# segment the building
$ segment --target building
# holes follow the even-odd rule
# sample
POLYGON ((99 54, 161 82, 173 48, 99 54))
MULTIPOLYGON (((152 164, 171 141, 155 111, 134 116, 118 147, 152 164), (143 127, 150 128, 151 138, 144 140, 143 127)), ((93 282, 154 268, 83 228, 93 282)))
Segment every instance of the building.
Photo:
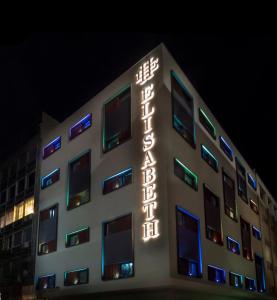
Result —
POLYGON ((164 46, 160 45, 64 121, 49 128, 49 122, 42 122, 41 188, 39 203, 39 223, 37 240, 36 275, 37 294, 39 298, 72 297, 90 299, 91 295, 97 299, 115 298, 150 299, 204 299, 252 298, 268 297, 274 294, 277 282, 276 213, 277 204, 257 174, 252 170, 187 78, 164 46))
POLYGON ((36 206, 39 190, 36 185, 38 172, 39 136, 38 134, 31 139, 22 147, 12 154, 1 164, 0 171, 0 270, 0 292, 3 299, 33 299, 34 289, 34 264, 36 244, 35 241, 37 224, 35 216, 36 206))

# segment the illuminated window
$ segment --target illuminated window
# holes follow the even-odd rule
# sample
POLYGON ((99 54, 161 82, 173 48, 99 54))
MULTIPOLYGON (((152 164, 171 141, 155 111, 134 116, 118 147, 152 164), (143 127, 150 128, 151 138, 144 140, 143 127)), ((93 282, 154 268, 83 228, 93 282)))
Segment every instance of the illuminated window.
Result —
POLYGON ((224 204, 225 214, 234 220, 237 220, 237 214, 236 210, 237 210, 236 206, 235 191, 235 184, 234 180, 230 177, 223 171, 222 170, 223 188, 224 200, 224 204))
POLYGON ((83 269, 65 272, 64 275, 64 286, 70 286, 74 285, 87 284, 89 279, 89 269, 87 268, 83 269))
POLYGON ((132 183, 132 169, 130 168, 128 169, 123 171, 108 178, 104 180, 103 185, 103 194, 106 194, 125 186, 132 183))
POLYGON ((24 201, 25 207, 24 217, 25 216, 27 216, 34 213, 34 198, 32 197, 24 201))
POLYGON ((220 143, 220 147, 226 155, 232 162, 233 160, 233 152, 231 148, 222 136, 220 136, 219 139, 220 143))
POLYGON ((202 145, 201 146, 201 157, 217 172, 218 172, 218 162, 216 158, 206 146, 202 145))
POLYGON ((197 191, 198 189, 198 176, 195 174, 187 167, 183 164, 176 158, 174 158, 174 174, 191 187, 195 190, 197 191))
POLYGON ((48 187, 56 182, 60 179, 60 169, 55 169, 55 170, 51 172, 47 175, 43 177, 42 176, 41 183, 41 189, 44 189, 48 187))
POLYGON ((61 148, 61 138, 60 136, 58 137, 48 144, 43 148, 43 159, 44 159, 48 157, 53 154, 53 153, 61 148))
POLYGON ((90 201, 90 150, 87 153, 69 163, 69 183, 67 201, 67 209, 72 209, 90 201))
POLYGON ((104 106, 104 117, 103 140, 103 151, 106 152, 121 144, 127 140, 131 137, 131 88, 129 87, 115 97, 104 106))
POLYGON ((203 109, 199 108, 199 118, 200 122, 208 132, 215 140, 216 138, 216 130, 214 126, 203 109))
POLYGON ((258 240, 261 240, 262 239, 261 232, 258 228, 253 225, 252 228, 252 233, 254 237, 258 240))
POLYGON ((257 187, 257 184, 255 179, 252 175, 248 173, 247 175, 248 179, 248 182, 251 187, 256 191, 257 187))
POLYGON ((242 245, 243 257, 247 259, 248 260, 253 260, 252 255, 251 243, 251 239, 250 224, 247 222, 242 218, 240 218, 241 226, 241 235, 242 245))
POLYGON ((18 204, 15 206, 14 207, 14 221, 16 221, 22 219, 24 216, 24 201, 22 201, 22 202, 18 204))
POLYGON ((246 177, 246 173, 245 169, 242 164, 241 164, 237 158, 236 159, 236 163, 237 181, 238 194, 242 199, 242 200, 248 204, 247 193, 246 177))
POLYGON ((171 90, 173 121, 173 126, 176 131, 193 147, 195 147, 195 141, 194 108, 193 99, 187 90, 177 77, 174 72, 171 72, 171 90))
POLYGON ((231 237, 227 237, 227 249, 233 253, 238 254, 236 255, 240 255, 240 244, 232 238, 231 237))
POLYGON ((69 139, 71 140, 79 135, 91 126, 92 116, 93 115, 89 114, 83 118, 70 128, 69 135, 69 139))
POLYGON ((5 215, 1 215, 3 216, 0 216, 0 228, 4 228, 5 226, 5 215))
POLYGON ((192 277, 200 277, 202 274, 202 264, 201 251, 200 232, 199 219, 194 217, 189 213, 179 207, 176 207, 176 211, 177 217, 176 221, 177 229, 177 241, 178 273, 181 274, 192 277))
POLYGON ((38 278, 37 285, 37 289, 40 290, 46 289, 55 288, 56 275, 55 274, 51 274, 49 275, 41 276, 38 278))
POLYGON ((219 284, 224 284, 226 281, 226 275, 224 269, 219 268, 211 265, 208 265, 208 280, 215 282, 219 284))
POLYGON ((256 285, 255 280, 248 277, 245 277, 245 288, 250 291, 255 291, 256 289, 256 285))
POLYGON ((250 206, 253 211, 257 214, 259 214, 259 209, 257 204, 254 200, 253 202, 253 199, 250 199, 250 206))
POLYGON ((12 223, 13 223, 14 219, 14 209, 12 208, 10 209, 6 212, 6 217, 5 224, 6 226, 12 223))
POLYGON ((260 256, 256 254, 255 255, 255 266, 256 272, 257 286, 257 290, 262 293, 266 291, 265 274, 264 263, 264 259, 260 256))
POLYGON ((102 280, 110 280, 130 277, 134 275, 134 258, 133 253, 132 230, 132 216, 130 213, 129 215, 122 217, 110 222, 108 222, 103 225, 104 237, 103 246, 104 244, 104 250, 102 260, 102 280))
POLYGON ((231 286, 238 288, 242 288, 243 286, 243 276, 239 274, 231 272, 229 272, 229 282, 231 286))
POLYGON ((66 235, 66 247, 70 247, 82 244, 89 241, 89 228, 87 227, 82 229, 81 229, 71 233, 67 234, 66 235))

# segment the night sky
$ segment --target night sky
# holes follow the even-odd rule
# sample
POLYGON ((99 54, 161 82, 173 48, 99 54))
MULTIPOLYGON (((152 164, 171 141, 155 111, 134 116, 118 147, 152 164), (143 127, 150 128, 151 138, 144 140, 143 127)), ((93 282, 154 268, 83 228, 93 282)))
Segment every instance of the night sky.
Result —
POLYGON ((3 158, 35 131, 38 125, 41 111, 45 111, 60 121, 67 117, 161 42, 165 44, 199 93, 252 168, 255 168, 277 200, 277 186, 275 182, 275 171, 277 167, 275 140, 275 129, 277 90, 277 35, 262 33, 195 34, 191 33, 154 32, 150 33, 25 33, 15 36, 2 36, 0 48, 0 89, 1 109, 0 113, 1 143, 0 157, 3 158))

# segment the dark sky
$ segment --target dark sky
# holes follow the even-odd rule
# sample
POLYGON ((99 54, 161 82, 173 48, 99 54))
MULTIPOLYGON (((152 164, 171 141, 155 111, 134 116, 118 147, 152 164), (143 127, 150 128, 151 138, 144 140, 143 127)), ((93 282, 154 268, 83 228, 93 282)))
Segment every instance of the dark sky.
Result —
POLYGON ((275 172, 277 165, 275 150, 275 128, 277 89, 277 34, 253 33, 197 34, 193 33, 151 32, 153 33, 25 33, 15 36, 2 36, 0 48, 0 90, 1 108, 0 112, 1 144, 0 154, 2 158, 34 131, 39 121, 40 111, 45 111, 60 121, 69 115, 112 81, 158 44, 163 41, 218 120, 251 166, 255 168, 273 194, 277 197, 277 186, 275 182, 275 172))

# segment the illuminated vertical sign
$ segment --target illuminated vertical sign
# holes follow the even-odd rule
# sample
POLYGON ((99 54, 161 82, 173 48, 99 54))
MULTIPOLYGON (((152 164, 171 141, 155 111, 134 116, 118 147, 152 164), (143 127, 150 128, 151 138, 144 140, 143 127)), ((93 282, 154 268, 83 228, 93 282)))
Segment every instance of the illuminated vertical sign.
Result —
POLYGON ((142 148, 144 155, 142 166, 141 168, 142 172, 142 189, 143 193, 142 206, 142 210, 144 214, 143 233, 142 237, 145 242, 158 237, 159 235, 159 221, 156 216, 156 210, 158 205, 157 198, 157 191, 156 193, 157 186, 156 181, 157 177, 156 164, 156 160, 153 152, 155 144, 155 132, 152 121, 155 113, 154 96, 155 98, 155 84, 151 81, 154 77, 156 72, 159 68, 159 59, 152 57, 141 65, 136 76, 136 84, 141 87, 140 95, 141 113, 141 118, 143 126, 143 133, 142 148))

